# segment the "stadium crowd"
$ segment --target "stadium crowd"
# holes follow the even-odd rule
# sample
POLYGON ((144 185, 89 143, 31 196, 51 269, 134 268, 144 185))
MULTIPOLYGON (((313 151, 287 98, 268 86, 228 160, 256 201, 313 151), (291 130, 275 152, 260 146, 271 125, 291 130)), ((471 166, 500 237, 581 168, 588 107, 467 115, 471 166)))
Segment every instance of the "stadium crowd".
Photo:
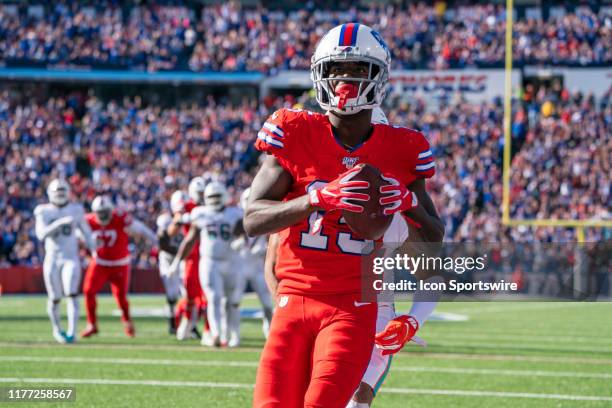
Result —
MULTIPOLYGON (((51 178, 62 175, 69 178, 76 200, 89 204, 97 193, 110 194, 118 205, 151 226, 161 210, 167 208, 170 195, 174 190, 185 187, 192 176, 204 174, 207 179, 218 178, 226 182, 234 199, 249 185, 259 158, 251 145, 258 130, 269 113, 280 106, 313 107, 312 93, 306 93, 296 100, 290 97, 278 98, 265 104, 246 99, 238 107, 210 96, 204 105, 186 104, 172 109, 148 105, 138 98, 104 102, 90 94, 71 93, 40 102, 26 94, 6 90, 0 96, 0 156, 4 164, 0 170, 0 263, 40 264, 42 252, 34 237, 32 211, 35 205, 46 200, 45 187, 51 178)), ((580 219, 609 217, 610 187, 608 183, 612 142, 606 135, 612 134, 612 106, 608 97, 597 107, 590 95, 571 94, 565 89, 543 89, 528 88, 514 106, 512 129, 516 151, 512 166, 512 215, 526 218, 563 218, 580 219)), ((428 110, 425 101, 417 99, 410 104, 390 97, 386 109, 391 122, 422 130, 435 148, 437 175, 429 182, 429 189, 446 224, 447 241, 505 240, 509 233, 515 241, 536 239, 562 241, 573 239, 572 231, 561 229, 505 229, 500 225, 503 107, 500 99, 484 103, 469 103, 457 97, 450 98, 434 110, 428 110)), ((134 263, 145 268, 155 261, 149 252, 139 252, 134 263)))
MULTIPOLYGON (((158 3, 130 7, 111 1, 103 1, 85 7, 76 2, 57 2, 26 6, 0 5, 0 63, 10 66, 79 66, 135 70, 249 71, 270 72, 281 69, 308 69, 313 51, 318 39, 333 26, 348 21, 360 21, 378 30, 387 41, 393 55, 394 69, 438 69, 480 66, 500 66, 504 60, 505 9, 498 5, 446 6, 442 1, 429 6, 426 2, 411 3, 404 9, 373 3, 366 9, 353 8, 342 12, 322 9, 309 2, 303 10, 295 11, 259 8, 250 9, 233 2, 203 7, 158 3)), ((596 13, 586 6, 537 16, 524 15, 515 22, 513 47, 515 64, 538 64, 579 66, 612 64, 612 13, 609 8, 602 8, 596 13)))

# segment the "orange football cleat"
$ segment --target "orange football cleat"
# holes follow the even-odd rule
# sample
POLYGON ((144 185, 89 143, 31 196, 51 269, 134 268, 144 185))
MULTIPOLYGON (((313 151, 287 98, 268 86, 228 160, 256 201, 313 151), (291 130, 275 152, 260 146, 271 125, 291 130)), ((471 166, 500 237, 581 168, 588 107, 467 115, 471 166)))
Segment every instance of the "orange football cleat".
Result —
POLYGON ((87 338, 99 333, 96 325, 91 325, 90 323, 80 334, 81 337, 83 338, 87 338))
POLYGON ((127 336, 131 338, 135 337, 135 329, 133 324, 131 320, 128 320, 123 322, 124 324, 124 331, 127 336))

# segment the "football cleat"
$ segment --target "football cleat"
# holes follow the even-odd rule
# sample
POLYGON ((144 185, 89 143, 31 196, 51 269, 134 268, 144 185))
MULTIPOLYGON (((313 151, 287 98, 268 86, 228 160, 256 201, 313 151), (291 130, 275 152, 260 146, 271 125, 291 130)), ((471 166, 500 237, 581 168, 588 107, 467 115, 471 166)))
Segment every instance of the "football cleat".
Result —
POLYGON ((177 330, 176 326, 176 322, 174 317, 170 317, 168 321, 168 333, 171 335, 176 335, 177 330))
POLYGON ((98 334, 98 330, 96 325, 94 325, 88 324, 88 325, 80 334, 81 338, 87 338, 92 336, 93 335, 98 334))
POLYGON ((123 322, 124 326, 124 331, 127 336, 131 338, 135 337, 135 329, 133 324, 131 320, 128 320, 123 322))
POLYGON ((182 341, 188 339, 191 334, 191 326, 190 319, 189 319, 185 316, 183 316, 180 322, 176 332, 177 340, 182 341))
POLYGON ((54 338, 57 342, 61 344, 65 344, 66 342, 66 337, 65 332, 60 331, 56 330, 53 330, 52 334, 54 338))
POLYGON ((72 344, 76 343, 76 337, 73 335, 65 335, 65 339, 67 344, 72 344))
POLYGON ((193 327, 192 331, 190 336, 192 339, 201 340, 202 336, 197 328, 198 327, 193 327))
POLYGON ((229 341, 227 342, 227 346, 230 348, 235 348, 240 346, 240 340, 239 336, 232 334, 230 337, 229 341))
POLYGON ((211 347, 215 346, 216 340, 218 343, 218 339, 215 340, 211 334, 210 331, 207 330, 202 333, 201 346, 211 347))

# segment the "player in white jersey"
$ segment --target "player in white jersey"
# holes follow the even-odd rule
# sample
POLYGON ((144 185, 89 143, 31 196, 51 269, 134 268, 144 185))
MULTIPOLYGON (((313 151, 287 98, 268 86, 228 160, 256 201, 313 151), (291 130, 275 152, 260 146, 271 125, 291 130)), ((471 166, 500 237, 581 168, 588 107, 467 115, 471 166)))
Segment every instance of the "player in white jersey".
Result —
MULTIPOLYGON (((369 408, 372 402, 389 371, 393 357, 380 348, 374 347, 371 354, 370 361, 359 386, 345 408, 369 408)), ((384 235, 383 240, 388 256, 409 238, 410 228, 404 217, 399 214, 395 213, 391 223, 384 235)), ((415 293, 409 316, 415 317, 418 323, 418 328, 422 326, 433 311, 437 302, 425 302, 419 301, 420 293, 415 293)), ((381 333, 396 315, 394 304, 390 302, 378 302, 378 312, 376 326, 376 333, 381 333)), ((390 124, 381 108, 375 108, 372 114, 372 123, 390 124)), ((416 336, 412 340, 423 347, 425 343, 416 336)))
POLYGON ((159 264, 160 276, 164 285, 169 311, 168 330, 170 334, 176 334, 175 306, 183 291, 182 284, 182 278, 180 273, 170 274, 170 266, 178 248, 177 236, 170 236, 168 232, 168 227, 172 224, 174 215, 182 213, 184 205, 189 199, 189 196, 181 190, 177 190, 172 194, 170 202, 170 212, 165 211, 157 217, 157 233, 160 245, 160 249, 158 258, 159 264))
POLYGON ((71 343, 75 341, 79 311, 78 295, 81 276, 81 266, 79 256, 79 237, 83 239, 88 248, 94 252, 95 246, 90 227, 84 217, 85 212, 81 204, 69 202, 70 187, 64 179, 55 179, 48 186, 47 193, 50 203, 38 205, 34 211, 36 223, 35 232, 38 239, 44 241, 45 255, 43 266, 43 273, 46 290, 48 295, 47 312, 52 324, 54 338, 60 343, 71 343), (68 325, 66 333, 61 329, 59 313, 59 304, 62 297, 67 297, 67 311, 68 325))
MULTIPOLYGON (((242 298, 248 283, 256 293, 263 308, 263 334, 267 338, 270 322, 272 317, 273 307, 271 297, 266 284, 264 274, 264 263, 268 242, 266 236, 249 237, 244 235, 232 242, 232 247, 238 252, 239 256, 236 268, 239 273, 238 276, 237 288, 242 298)), ((240 200, 241 210, 245 210, 250 190, 248 187, 242 194, 240 200)), ((236 338, 239 339, 239 329, 236 338)))
POLYGON ((236 254, 231 247, 231 242, 234 237, 243 234, 242 221, 242 211, 236 206, 226 206, 228 200, 226 187, 221 182, 213 181, 206 186, 204 199, 205 205, 194 208, 191 213, 191 228, 181 244, 171 267, 173 273, 177 273, 181 260, 185 258, 198 238, 200 239, 200 260, 199 269, 200 283, 208 301, 207 315, 210 328, 208 335, 202 337, 202 344, 208 346, 219 346, 227 341, 228 336, 231 344, 237 344, 235 337, 240 318, 239 311, 240 294, 236 287, 237 278, 232 259, 236 254))

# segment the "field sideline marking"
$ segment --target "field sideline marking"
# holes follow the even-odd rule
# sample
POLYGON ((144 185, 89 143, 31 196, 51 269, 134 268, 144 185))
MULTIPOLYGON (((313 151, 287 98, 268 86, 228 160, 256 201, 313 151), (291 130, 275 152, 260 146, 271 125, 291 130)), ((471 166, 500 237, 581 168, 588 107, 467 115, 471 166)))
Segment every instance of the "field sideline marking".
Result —
MULTIPOLYGON (((0 356, 0 361, 11 362, 36 362, 82 364, 117 364, 140 365, 164 365, 187 366, 232 367, 245 367, 256 368, 258 364, 250 361, 190 360, 153 359, 141 358, 100 358, 78 357, 50 357, 28 356, 0 356)), ((496 369, 465 368, 437 367, 400 366, 396 365, 392 366, 392 371, 413 372, 423 372, 457 374, 525 376, 604 379, 612 379, 612 373, 598 373, 562 371, 528 370, 496 369)))
MULTIPOLYGON (((482 340, 478 341, 471 341, 466 339, 464 342, 453 341, 451 337, 447 337, 446 340, 434 339, 429 341, 429 346, 446 347, 444 348, 455 347, 478 347, 484 349, 533 350, 538 350, 551 345, 540 343, 533 343, 525 342, 521 343, 517 341, 505 343, 499 341, 493 344, 489 341, 482 340)), ((568 344, 554 346, 554 351, 575 352, 598 353, 612 353, 612 347, 606 346, 592 347, 572 346, 568 344)))
POLYGON ((606 338, 588 338, 577 336, 565 337, 522 335, 511 335, 495 334, 489 333, 482 335, 475 334, 467 332, 459 332, 454 330, 450 333, 441 331, 431 335, 428 337, 444 340, 452 339, 471 340, 491 340, 507 342, 518 342, 531 345, 546 343, 568 343, 574 345, 577 343, 582 343, 593 346, 601 345, 602 346, 612 346, 612 339, 606 338))
MULTIPOLYGON (((513 335, 489 333, 480 335, 472 332, 462 332, 453 330, 452 333, 441 331, 428 336, 437 340, 446 341, 463 340, 461 341, 480 340, 487 342, 492 340, 516 344, 536 346, 551 343, 560 344, 562 346, 575 346, 579 343, 578 346, 593 346, 582 351, 592 351, 594 347, 602 347, 609 348, 612 352, 612 339, 603 337, 584 337, 578 336, 566 337, 527 335, 517 334, 513 335)), ((155 336, 159 335, 159 330, 140 330, 137 334, 155 336)), ((104 337, 111 338, 126 338, 125 334, 121 333, 104 333, 104 337)), ((35 329, 31 333, 39 333, 35 329)), ((460 343, 455 342, 455 344, 465 344, 464 342, 460 343)), ((571 350, 576 350, 576 348, 572 347, 571 350)))
MULTIPOLYGON (((224 348, 205 348, 201 346, 191 345, 155 345, 101 344, 94 344, 83 342, 67 347, 63 347, 51 342, 37 343, 0 342, 0 348, 33 349, 72 349, 77 350, 104 349, 111 349, 127 351, 193 351, 205 353, 232 353, 237 354, 260 353, 263 349, 254 347, 224 348)), ((612 359, 608 358, 545 356, 490 354, 444 353, 432 352, 403 352, 397 354, 395 358, 403 359, 408 358, 412 359, 427 358, 447 360, 461 359, 466 360, 497 361, 513 361, 536 362, 600 365, 612 365, 612 359)))
MULTIPOLYGON (((26 383, 79 384, 104 385, 133 385, 183 387, 229 388, 242 389, 252 389, 254 385, 241 383, 206 382, 192 381, 170 381, 148 380, 127 380, 56 378, 4 378, 0 377, 0 383, 26 383)), ((584 401, 612 401, 612 397, 559 394, 524 393, 518 392, 475 391, 463 390, 427 389, 383 388, 381 389, 381 393, 400 394, 447 395, 457 396, 480 397, 528 398, 537 399, 550 399, 584 401)))

